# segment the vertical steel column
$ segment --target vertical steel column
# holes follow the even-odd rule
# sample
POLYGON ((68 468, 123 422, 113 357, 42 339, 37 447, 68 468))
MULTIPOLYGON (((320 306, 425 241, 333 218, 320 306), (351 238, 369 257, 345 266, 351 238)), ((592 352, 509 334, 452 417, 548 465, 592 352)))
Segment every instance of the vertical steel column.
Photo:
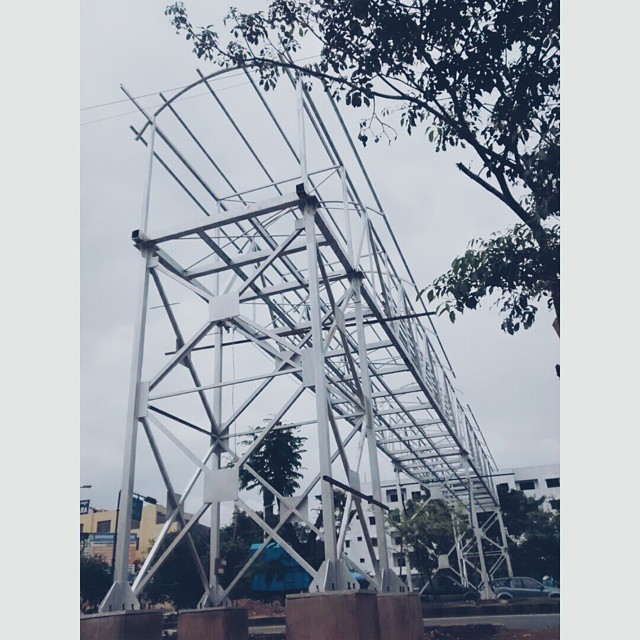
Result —
POLYGON ((306 151, 306 143, 304 121, 304 109, 303 86, 303 80, 301 75, 298 75, 296 87, 297 93, 297 114, 298 126, 299 148, 299 160, 301 177, 305 193, 309 193, 309 185, 307 164, 306 151))
POLYGON ((353 241, 351 221, 349 200, 345 167, 341 165, 340 169, 341 185, 343 204, 343 208, 347 232, 347 244, 348 256, 351 267, 353 268, 354 264, 354 258, 353 241))
MULTIPOLYGON (((321 318, 320 311, 320 297, 318 280, 320 276, 318 266, 315 217, 316 213, 316 206, 308 202, 304 206, 303 215, 305 227, 309 290, 310 312, 312 339, 311 353, 313 361, 313 379, 315 387, 320 469, 321 476, 331 476, 330 430, 328 416, 328 398, 325 374, 321 318)), ((321 479, 321 490, 325 560, 335 564, 337 560, 334 499, 332 487, 327 481, 321 479)))
POLYGON ((504 524, 501 508, 498 508, 496 511, 498 516, 498 520, 500 529, 503 552, 507 567, 509 577, 513 577, 513 571, 508 548, 508 539, 505 525, 504 524))
POLYGON ((470 466, 468 454, 464 455, 466 473, 466 477, 469 491, 470 513, 471 524, 474 534, 479 557, 482 586, 481 594, 483 599, 490 599, 492 595, 484 554, 482 540, 482 534, 478 522, 475 504, 474 491, 470 471, 470 466))
MULTIPOLYGON (((141 247, 142 262, 139 263, 138 284, 138 301, 134 331, 125 435, 124 460, 121 480, 120 503, 117 526, 118 535, 116 547, 113 584, 100 605, 99 610, 104 611, 139 608, 139 603, 128 582, 129 553, 131 526, 131 516, 135 470, 135 464, 138 424, 140 413, 141 382, 149 287, 149 274, 154 262, 154 247, 141 247)), ((143 199, 140 226, 140 231, 145 234, 148 222, 156 127, 154 117, 149 148, 147 177, 143 199)))
MULTIPOLYGON (((217 600, 219 588, 219 580, 217 572, 220 552, 220 502, 216 501, 211 503, 210 520, 210 556, 209 579, 211 593, 216 600, 211 603, 214 607, 220 604, 217 600)), ((214 384, 219 384, 222 380, 223 353, 222 348, 223 329, 221 324, 217 324, 214 328, 214 384)), ((212 412, 216 423, 213 427, 211 439, 212 444, 217 439, 217 435, 222 423, 222 387, 214 387, 212 412)), ((211 459, 211 467, 214 472, 220 469, 222 455, 218 446, 211 459)))
MULTIPOLYGON (((210 593, 214 600, 210 605, 217 606, 221 603, 218 599, 219 588, 218 565, 220 553, 220 502, 214 500, 210 507, 210 525, 209 548, 210 557, 209 572, 210 593)), ((214 363, 213 379, 215 385, 219 385, 222 381, 223 367, 223 325, 219 323, 214 326, 213 332, 214 342, 214 363)), ((215 442, 222 427, 222 386, 216 386, 213 391, 212 406, 212 412, 215 423, 211 429, 211 445, 215 442)), ((218 445, 211 458, 211 466, 213 473, 221 468, 221 449, 218 445)), ((213 291, 216 296, 220 295, 220 273, 215 274, 213 291)), ((215 231, 215 241, 218 245, 220 241, 220 231, 218 227, 215 231)), ((209 596, 205 593, 200 601, 205 605, 209 596)), ((216 255, 216 262, 220 262, 219 256, 216 255)))
MULTIPOLYGON (((406 520, 406 510, 404 501, 402 498, 399 468, 397 465, 394 465, 395 479, 396 489, 399 501, 400 500, 403 518, 406 520)), ((410 592, 413 592, 413 582, 411 572, 411 566, 409 558, 408 553, 403 553, 405 561, 405 565, 407 572, 407 584, 409 588, 410 592)))
POLYGON ((458 528, 456 524, 454 515, 452 512, 451 516, 453 528, 457 561, 462 585, 466 587, 469 586, 466 564, 464 559, 462 542, 458 528))
MULTIPOLYGON (((365 412, 365 428, 370 466, 372 489, 372 495, 376 501, 382 502, 379 470, 372 401, 371 397, 372 393, 370 380, 362 309, 361 282, 360 277, 356 276, 351 280, 354 291, 354 312, 355 316, 360 367, 361 383, 365 412)), ((379 552, 379 560, 381 573, 388 572, 389 566, 388 548, 386 537, 386 528, 384 524, 384 510, 379 506, 374 504, 374 510, 379 552)), ((363 528, 367 523, 362 523, 363 528)))

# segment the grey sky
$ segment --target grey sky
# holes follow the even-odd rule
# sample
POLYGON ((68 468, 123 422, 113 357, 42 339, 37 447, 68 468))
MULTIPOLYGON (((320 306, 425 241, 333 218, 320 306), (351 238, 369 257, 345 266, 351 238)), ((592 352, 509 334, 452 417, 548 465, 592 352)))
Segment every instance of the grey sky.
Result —
MULTIPOLYGON (((82 482, 94 485, 87 495, 96 507, 114 505, 120 478, 135 295, 133 276, 138 256, 129 239, 131 230, 138 226, 145 162, 144 149, 133 141, 128 125, 140 120, 128 115, 82 126, 81 261, 81 456, 82 482)), ((435 321, 454 368, 461 400, 471 405, 498 464, 505 467, 556 462, 559 456, 559 386, 553 367, 559 360, 559 342, 551 326, 551 318, 543 309, 533 329, 512 337, 500 331, 497 311, 486 306, 478 311, 466 314, 453 325, 444 319, 435 321)), ((461 174, 454 165, 462 152, 435 153, 423 135, 409 137, 401 132, 393 144, 368 145, 361 153, 418 283, 427 283, 447 268, 454 256, 462 252, 471 238, 484 237, 515 222, 513 214, 461 174)), ((124 98, 118 88, 121 82, 135 95, 176 87, 196 79, 195 67, 208 68, 195 59, 189 44, 175 34, 163 12, 165 2, 82 3, 81 106, 86 107, 124 98)), ((195 23, 218 22, 227 2, 190 2, 195 23)), ((81 112, 84 123, 131 111, 129 102, 81 112)), ((145 476, 143 465, 137 490, 163 496, 160 483, 145 476)), ((349 114, 349 122, 355 122, 356 114, 349 114)))

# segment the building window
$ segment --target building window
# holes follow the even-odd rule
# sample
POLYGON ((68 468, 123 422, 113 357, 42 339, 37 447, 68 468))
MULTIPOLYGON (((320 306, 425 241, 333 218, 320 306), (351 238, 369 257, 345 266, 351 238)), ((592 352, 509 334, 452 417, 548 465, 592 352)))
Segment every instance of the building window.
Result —
POLYGON ((560 479, 558 478, 547 478, 546 481, 546 486, 549 488, 559 488, 560 486, 560 479))
POLYGON ((345 541, 345 546, 346 548, 350 548, 350 541, 351 540, 347 539, 345 541))
POLYGON ((369 524, 371 525, 375 525, 376 521, 375 522, 375 517, 371 516, 370 518, 369 516, 369 524))
POLYGON ((104 520, 102 521, 98 521, 97 524, 96 531, 99 533, 106 533, 110 532, 111 526, 111 520, 104 520))
POLYGON ((360 558, 359 562, 362 564, 364 564, 365 560, 364 558, 360 558))
POLYGON ((357 541, 362 541, 362 536, 358 536, 357 539, 357 541))
POLYGON ((371 540, 372 545, 373 547, 377 547, 378 543, 378 541, 376 537, 372 537, 371 540))
POLYGON ((497 492, 498 491, 503 491, 505 492, 509 490, 509 486, 508 483, 500 483, 496 485, 497 492))
POLYGON ((134 530, 138 530, 140 527, 140 521, 132 520, 131 525, 131 529, 134 530))
POLYGON ((520 490, 523 491, 535 490, 536 489, 537 481, 535 480, 522 480, 517 483, 520 490))
POLYGON ((552 499, 550 500, 549 501, 550 507, 554 510, 558 511, 560 508, 560 499, 552 499))
POLYGON ((402 544, 402 538, 400 537, 396 537, 395 540, 395 545, 397 546, 401 546, 402 544))
POLYGON ((405 564, 405 559, 404 554, 400 553, 394 553, 392 557, 393 559, 393 566, 396 567, 404 567, 406 563, 405 564))
POLYGON ((423 495, 421 491, 413 491, 411 495, 412 500, 421 500, 423 497, 423 495))
POLYGON ((161 510, 156 510, 156 524, 161 524, 165 523, 166 519, 166 514, 160 511, 161 510))
POLYGON ((388 490, 387 493, 387 501, 390 502, 398 502, 398 494, 396 490, 388 490))

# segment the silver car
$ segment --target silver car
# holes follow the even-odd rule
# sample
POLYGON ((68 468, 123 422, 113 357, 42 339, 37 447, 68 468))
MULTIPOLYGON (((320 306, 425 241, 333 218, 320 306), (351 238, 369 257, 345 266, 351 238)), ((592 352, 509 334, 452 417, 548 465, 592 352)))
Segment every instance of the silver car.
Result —
POLYGON ((493 591, 497 598, 501 600, 510 600, 535 597, 560 598, 560 593, 559 589, 547 587, 540 582, 532 578, 526 577, 515 577, 498 579, 493 581, 493 591))

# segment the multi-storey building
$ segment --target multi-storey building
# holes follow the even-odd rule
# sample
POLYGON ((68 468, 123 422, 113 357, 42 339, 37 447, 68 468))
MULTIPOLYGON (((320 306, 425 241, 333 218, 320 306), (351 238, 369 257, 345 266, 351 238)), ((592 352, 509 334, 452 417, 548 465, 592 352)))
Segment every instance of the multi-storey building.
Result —
MULTIPOLYGON (((522 490, 527 496, 546 499, 544 504, 545 508, 558 507, 560 498, 560 464, 506 469, 496 472, 494 479, 496 486, 505 485, 510 489, 522 490)), ((355 517, 345 538, 344 551, 348 557, 367 572, 372 573, 373 569, 360 523, 355 517)), ((400 575, 406 575, 405 558, 401 551, 400 539, 387 534, 387 544, 391 557, 393 570, 400 575)), ((382 500, 390 509, 396 509, 401 506, 395 479, 381 482, 382 500)), ((403 500, 415 499, 425 495, 424 489, 416 482, 403 481, 399 484, 403 500)), ((375 519, 372 508, 365 508, 366 525, 374 547, 379 546, 376 537, 375 519)), ((429 490, 433 498, 440 497, 441 493, 437 487, 430 487, 429 490)), ((363 483, 362 490, 365 494, 371 494, 371 486, 363 483)))
MULTIPOLYGON (((96 546, 96 552, 92 555, 99 555, 106 563, 111 564, 111 556, 113 535, 116 531, 117 510, 109 510, 89 508, 88 513, 80 515, 80 529, 81 539, 88 540, 88 534, 112 534, 109 536, 91 537, 98 540, 100 544, 96 546)), ((167 515, 167 508, 158 504, 145 504, 142 509, 140 519, 132 521, 132 537, 135 541, 136 548, 134 558, 135 562, 143 562, 148 552, 163 526, 167 515)), ((173 522, 169 531, 177 531, 179 527, 178 522, 173 522)))
POLYGON ((506 488, 521 490, 528 497, 545 498, 544 508, 558 508, 560 501, 560 464, 544 465, 506 469, 501 470, 496 473, 494 480, 498 489, 502 486, 506 488))

